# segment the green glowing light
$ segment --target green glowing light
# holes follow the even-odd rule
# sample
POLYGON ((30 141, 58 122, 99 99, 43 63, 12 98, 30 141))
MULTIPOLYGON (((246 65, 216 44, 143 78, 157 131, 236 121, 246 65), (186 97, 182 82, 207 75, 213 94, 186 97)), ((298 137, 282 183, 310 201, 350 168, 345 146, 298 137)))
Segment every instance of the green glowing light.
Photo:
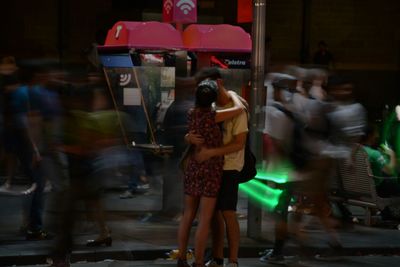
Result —
POLYGON ((283 163, 280 165, 275 167, 273 171, 267 171, 260 168, 257 169, 257 174, 256 178, 262 180, 272 181, 279 184, 286 183, 288 180, 288 176, 292 169, 292 165, 291 167, 289 163, 283 163))
POLYGON ((392 112, 384 122, 383 126, 381 142, 383 143, 388 142, 389 144, 396 153, 397 157, 399 157, 400 153, 400 128, 398 124, 396 112, 392 112))
POLYGON ((392 112, 384 122, 382 132, 382 141, 385 141, 389 139, 389 137, 392 126, 395 122, 396 116, 395 112, 392 112))
POLYGON ((248 195, 250 199, 258 204, 259 204, 269 210, 271 210, 275 208, 278 203, 279 197, 282 192, 283 191, 278 189, 274 189, 268 186, 261 182, 254 179, 246 183, 240 185, 240 190, 248 195))
POLYGON ((257 171, 257 175, 256 178, 262 180, 263 180, 274 181, 272 182, 283 184, 281 183, 286 183, 288 179, 288 174, 286 173, 279 172, 273 173, 269 173, 265 171, 257 171))
POLYGON ((262 181, 271 181, 275 183, 280 184, 286 183, 289 179, 289 174, 293 168, 288 162, 284 162, 274 167, 274 171, 267 171, 262 168, 258 165, 256 179, 251 180, 246 183, 240 184, 240 191, 248 195, 249 199, 260 205, 268 210, 272 210, 276 207, 283 190, 271 188, 262 181))

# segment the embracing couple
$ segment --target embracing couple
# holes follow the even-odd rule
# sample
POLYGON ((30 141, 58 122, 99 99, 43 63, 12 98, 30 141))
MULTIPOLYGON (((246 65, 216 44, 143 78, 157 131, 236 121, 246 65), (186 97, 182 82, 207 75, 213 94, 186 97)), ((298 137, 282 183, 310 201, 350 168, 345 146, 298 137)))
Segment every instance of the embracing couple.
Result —
POLYGON ((236 211, 238 199, 238 177, 244 163, 244 150, 248 128, 247 103, 235 93, 225 89, 221 74, 217 68, 206 68, 199 71, 195 77, 197 82, 195 107, 188 112, 188 125, 189 131, 184 140, 194 146, 193 152, 189 157, 184 173, 184 212, 179 226, 178 235, 179 252, 177 266, 182 267, 191 266, 187 263, 186 255, 191 226, 199 207, 199 222, 195 236, 195 258, 194 267, 206 266, 211 267, 224 266, 224 257, 223 253, 225 226, 227 235, 229 254, 227 266, 232 267, 238 266, 238 256, 240 232, 236 211), (205 265, 204 256, 210 227, 212 231, 212 259, 205 265))

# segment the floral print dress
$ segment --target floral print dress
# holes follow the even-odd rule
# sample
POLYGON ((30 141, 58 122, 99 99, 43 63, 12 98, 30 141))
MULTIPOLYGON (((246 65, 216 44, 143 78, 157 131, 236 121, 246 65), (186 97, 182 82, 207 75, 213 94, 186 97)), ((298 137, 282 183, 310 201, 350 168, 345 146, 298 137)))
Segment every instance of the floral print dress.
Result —
MULTIPOLYGON (((194 158, 194 154, 201 148, 196 146, 194 153, 190 156, 186 170, 184 174, 184 190, 185 194, 193 196, 217 197, 220 188, 223 169, 223 156, 213 157, 201 163, 197 162, 194 158)), ((203 137, 204 141, 202 145, 208 148, 220 147, 223 143, 221 130, 219 126, 215 121, 216 111, 210 108, 193 108, 188 113, 188 125, 189 131, 199 134, 203 137)))

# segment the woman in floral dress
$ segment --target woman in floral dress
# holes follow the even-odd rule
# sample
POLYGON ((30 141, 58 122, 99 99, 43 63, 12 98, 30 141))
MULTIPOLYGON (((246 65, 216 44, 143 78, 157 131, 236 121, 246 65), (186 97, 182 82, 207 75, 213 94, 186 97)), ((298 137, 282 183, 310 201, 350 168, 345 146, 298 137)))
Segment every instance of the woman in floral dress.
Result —
POLYGON ((188 112, 188 122, 189 132, 201 135, 204 140, 201 146, 194 146, 194 151, 189 157, 187 166, 184 172, 184 212, 180 224, 178 232, 179 253, 177 267, 185 267, 189 266, 186 260, 186 254, 189 235, 192 224, 200 205, 199 222, 195 236, 195 262, 193 266, 204 266, 204 253, 206 245, 211 221, 220 187, 223 168, 223 156, 215 157, 200 163, 196 161, 194 155, 203 146, 209 148, 222 146, 222 133, 218 123, 236 116, 241 113, 244 107, 236 94, 232 92, 231 94, 234 104, 232 108, 219 111, 213 108, 213 104, 216 100, 218 95, 218 87, 215 81, 211 80, 204 80, 198 84, 196 91, 195 107, 188 112))

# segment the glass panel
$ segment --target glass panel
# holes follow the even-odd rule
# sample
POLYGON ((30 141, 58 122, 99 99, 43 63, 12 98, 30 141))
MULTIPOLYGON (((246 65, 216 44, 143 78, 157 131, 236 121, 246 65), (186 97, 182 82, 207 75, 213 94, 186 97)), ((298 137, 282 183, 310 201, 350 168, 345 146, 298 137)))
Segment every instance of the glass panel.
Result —
MULTIPOLYGON (((124 124, 124 126, 132 141, 134 133, 143 133, 151 135, 149 128, 151 124, 152 130, 156 129, 157 121, 156 114, 160 107, 171 104, 174 99, 175 75, 175 67, 135 67, 131 68, 105 68, 108 79, 109 85, 112 91, 115 101, 116 108, 127 115, 127 119, 124 124), (137 99, 143 97, 143 99, 137 99)), ((139 143, 152 143, 151 136, 148 137, 147 140, 139 140, 139 143)))

